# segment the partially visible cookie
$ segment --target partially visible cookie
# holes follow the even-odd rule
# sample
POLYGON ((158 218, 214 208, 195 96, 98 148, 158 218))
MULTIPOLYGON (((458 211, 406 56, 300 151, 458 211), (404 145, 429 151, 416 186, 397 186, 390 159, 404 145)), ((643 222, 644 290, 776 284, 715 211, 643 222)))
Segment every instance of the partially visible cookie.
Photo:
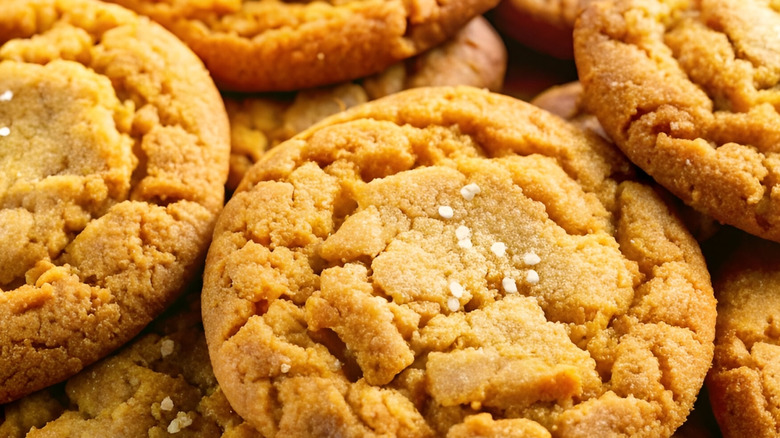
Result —
POLYGON ((334 115, 271 150, 250 170, 220 216, 207 259, 202 299, 204 328, 215 374, 234 410, 265 436, 462 436, 478 431, 510 431, 523 436, 669 436, 685 421, 711 362, 716 306, 708 273, 698 245, 654 189, 638 181, 626 158, 607 143, 531 105, 509 97, 467 87, 411 89, 334 115))
POLYGON ((739 246, 718 269, 714 279, 718 308, 715 355, 712 369, 706 379, 712 408, 724 437, 777 437, 777 425, 780 420, 780 407, 777 401, 780 397, 780 283, 780 246, 776 243, 762 240, 742 234, 739 246))
POLYGON ((400 61, 420 53, 446 41, 471 19, 495 6, 498 0, 466 0, 446 2, 408 2, 397 0, 347 0, 308 2, 265 0, 242 1, 238 0, 110 0, 153 18, 185 41, 203 60, 221 89, 239 91, 289 91, 343 82, 377 73, 400 61))
POLYGON ((780 157, 777 146, 780 142, 780 115, 777 110, 780 100, 780 36, 777 31, 780 21, 777 2, 730 0, 711 1, 593 0, 580 16, 574 33, 576 62, 584 89, 587 108, 596 115, 607 133, 631 160, 686 203, 720 221, 767 239, 780 241, 780 157))
POLYGON ((323 118, 361 103, 413 87, 447 85, 468 85, 500 92, 508 63, 506 49, 500 37, 484 17, 475 17, 450 40, 444 44, 403 62, 394 65, 382 72, 358 81, 300 91, 291 96, 265 97, 261 96, 245 97, 227 96, 225 100, 231 124, 232 141, 230 173, 227 186, 230 191, 235 189, 245 173, 267 149, 289 138, 323 118))
POLYGON ((42 390, 0 408, 0 436, 11 438, 102 436, 119 437, 160 437, 172 435, 194 437, 259 437, 258 433, 233 412, 219 388, 212 372, 200 318, 199 293, 193 292, 158 319, 141 335, 116 353, 93 364, 62 384, 42 390))
POLYGON ((222 207, 229 154, 229 126, 220 96, 202 63, 189 49, 162 27, 123 8, 91 0, 6 0, 0 18, 0 258, 0 404, 67 378, 129 340, 175 299, 203 260, 216 216, 222 207))

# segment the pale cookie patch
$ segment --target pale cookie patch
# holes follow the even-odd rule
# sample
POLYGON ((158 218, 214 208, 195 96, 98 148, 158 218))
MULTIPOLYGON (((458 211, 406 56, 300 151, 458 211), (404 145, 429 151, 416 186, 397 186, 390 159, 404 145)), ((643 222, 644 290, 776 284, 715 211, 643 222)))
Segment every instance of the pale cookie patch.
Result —
POLYGON ((653 189, 635 181, 632 169, 610 146, 549 114, 514 99, 466 87, 421 89, 404 92, 331 117, 271 151, 248 173, 220 217, 207 261, 203 289, 204 325, 217 379, 238 413, 266 436, 457 436, 469 430, 502 430, 511 425, 534 434, 582 434, 668 436, 686 420, 711 361, 716 306, 705 265, 697 244, 653 189), (463 187, 480 187, 475 196, 463 196, 463 187), (619 421, 606 421, 605 412, 621 412, 619 421), (443 218, 438 208, 452 207, 453 217, 443 218))
POLYGON ((0 333, 0 404, 64 379, 128 341, 182 291, 203 258, 217 213, 221 210, 229 149, 228 124, 219 95, 203 65, 181 42, 158 25, 114 5, 81 0, 7 0, 0 15, 0 248, 0 333))

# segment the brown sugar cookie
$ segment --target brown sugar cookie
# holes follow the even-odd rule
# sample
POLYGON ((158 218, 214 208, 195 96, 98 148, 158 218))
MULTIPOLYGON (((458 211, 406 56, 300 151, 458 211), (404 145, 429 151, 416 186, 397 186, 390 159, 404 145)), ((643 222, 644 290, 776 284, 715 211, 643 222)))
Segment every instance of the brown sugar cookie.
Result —
POLYGON ((780 170, 777 146, 780 139, 780 116, 776 110, 780 97, 776 86, 780 81, 780 37, 777 32, 780 21, 776 3, 728 0, 662 2, 655 0, 599 0, 591 3, 581 15, 575 30, 575 55, 587 107, 597 116, 605 130, 630 159, 686 203, 718 220, 769 240, 780 240, 780 170))
POLYGON ((136 437, 186 436, 191 437, 259 437, 258 433, 233 412, 218 385, 211 369, 200 316, 199 293, 190 293, 156 320, 139 336, 115 353, 91 365, 62 384, 52 386, 0 407, 0 436, 7 438, 65 437, 86 436, 136 437))
POLYGON ((486 19, 480 16, 473 19, 446 43, 407 60, 396 64, 382 72, 358 81, 301 91, 288 96, 227 96, 225 100, 231 125, 231 166, 227 186, 230 191, 234 190, 247 170, 252 166, 266 150, 302 131, 321 119, 358 104, 413 87, 451 85, 466 85, 498 91, 502 88, 507 62, 507 52, 502 40, 486 19))
POLYGON ((707 378, 707 386, 713 411, 724 437, 777 437, 777 425, 780 414, 776 400, 780 397, 780 374, 777 369, 780 362, 780 277, 780 246, 776 243, 741 234, 739 247, 733 252, 717 271, 714 281, 718 306, 715 353, 713 366, 707 378))
POLYGON ((716 308, 709 278, 699 247, 655 190, 634 179, 633 167, 612 146, 551 114, 513 98, 466 86, 407 90, 334 115, 271 150, 247 174, 219 218, 204 270, 203 321, 215 375, 235 411, 265 436, 462 436, 476 430, 515 430, 517 434, 543 436, 668 436, 685 421, 711 362, 716 308))
POLYGON ((178 295, 204 257, 216 216, 222 207, 229 154, 229 126, 221 99, 200 60, 164 28, 117 6, 89 0, 4 0, 0 17, 0 250, 0 404, 66 378, 130 339, 178 295))
POLYGON ((501 32, 531 48, 559 58, 569 59, 573 58, 572 35, 574 24, 579 8, 579 3, 586 0, 502 0, 491 14, 491 19, 501 32))
POLYGON ((165 26, 191 47, 203 60, 221 89, 239 91, 286 91, 344 82, 379 72, 397 62, 422 52, 447 40, 471 19, 495 6, 498 0, 467 0, 444 2, 409 2, 397 0, 347 0, 306 2, 267 0, 110 0, 152 18, 165 26))

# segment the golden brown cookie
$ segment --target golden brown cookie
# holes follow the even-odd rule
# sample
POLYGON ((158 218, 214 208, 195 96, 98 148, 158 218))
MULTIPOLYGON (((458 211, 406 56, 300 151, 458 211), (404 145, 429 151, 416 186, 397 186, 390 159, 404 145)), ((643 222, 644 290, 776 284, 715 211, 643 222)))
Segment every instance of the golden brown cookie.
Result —
POLYGON ((707 378, 707 386, 713 411, 724 437, 777 437, 777 424, 780 417, 777 400, 780 395, 780 373, 777 368, 780 363, 780 267, 780 246, 776 243, 763 240, 742 234, 740 244, 716 272, 714 281, 718 306, 715 353, 713 366, 707 378))
POLYGON ((89 0, 4 0, 0 17, 0 250, 0 404, 69 377, 133 337, 178 295, 204 257, 217 213, 222 208, 229 153, 229 128, 222 101, 204 66, 190 50, 162 27, 117 6, 89 0))
POLYGON ((235 411, 266 436, 459 436, 472 430, 515 430, 517 434, 576 436, 668 436, 686 420, 711 361, 716 307, 708 273, 697 244, 652 188, 635 180, 632 166, 610 145, 542 110, 512 98, 468 87, 411 89, 332 116, 271 150, 249 171, 219 218, 204 272, 203 321, 215 375, 235 411))
POLYGON ((465 0, 448 2, 385 0, 342 0, 310 2, 267 0, 109 0, 149 16, 162 24, 188 44, 203 60, 221 89, 240 91, 286 91, 344 82, 379 72, 397 62, 422 52, 447 40, 472 18, 495 6, 498 0, 465 0))
POLYGON ((258 437, 259 434, 234 413, 218 386, 210 365, 200 316, 199 293, 190 293, 185 300, 178 302, 139 336, 116 353, 93 364, 61 384, 34 393, 0 408, 0 436, 5 438, 76 437, 160 437, 164 436, 213 437, 258 437))
POLYGON ((507 61, 506 49, 500 37, 482 16, 473 19, 450 40, 444 44, 393 66, 382 72, 359 81, 301 91, 293 95, 281 96, 255 96, 249 97, 229 96, 225 99, 231 125, 232 140, 230 173, 227 186, 230 191, 235 189, 245 173, 267 149, 289 138, 323 118, 361 103, 413 87, 445 85, 466 85, 500 91, 503 83, 507 61))
POLYGON ((780 169, 777 145, 780 141, 780 116, 776 110, 780 97, 776 86, 780 81, 780 37, 777 32, 780 21, 776 2, 732 0, 682 1, 668 2, 656 0, 601 0, 592 2, 579 18, 575 33, 575 54, 587 106, 598 118, 606 131, 630 159, 686 203, 718 220, 770 240, 780 240, 780 169))
POLYGON ((580 1, 586 0, 502 0, 491 14, 491 19, 501 32, 531 48, 559 58, 569 59, 573 58, 572 33, 580 1))

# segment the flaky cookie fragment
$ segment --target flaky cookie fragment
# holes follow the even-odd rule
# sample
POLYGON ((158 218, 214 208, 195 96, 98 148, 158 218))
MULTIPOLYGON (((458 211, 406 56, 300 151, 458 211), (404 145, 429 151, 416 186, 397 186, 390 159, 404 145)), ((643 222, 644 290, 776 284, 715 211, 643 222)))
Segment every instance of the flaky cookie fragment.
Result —
POLYGON ((216 216, 223 203, 229 148, 228 121, 219 95, 204 66, 190 50, 163 28, 120 7, 89 0, 11 0, 3 2, 0 18, 0 250, 0 404, 69 377, 134 336, 180 293, 203 259, 216 216))
POLYGON ((411 57, 446 41, 470 20, 496 5, 499 0, 465 0, 444 2, 388 0, 337 0, 309 2, 266 0, 109 0, 153 18, 186 42, 203 60, 221 89, 239 91, 289 91, 343 82, 377 73, 400 61, 411 57))
POLYGON ((581 15, 575 29, 575 55, 588 109, 596 115, 609 135, 631 160, 686 203, 720 221, 767 239, 780 241, 780 154, 780 115, 777 110, 780 100, 780 36, 777 31, 780 21, 777 2, 746 0, 661 1, 657 0, 599 0, 591 2, 581 15))
POLYGON ((502 88, 507 65, 507 51, 501 38, 484 17, 479 16, 474 18, 445 43, 421 54, 398 63, 377 74, 351 82, 305 90, 286 95, 247 95, 232 94, 224 97, 231 125, 231 148, 230 173, 226 185, 229 191, 235 190, 244 174, 267 150, 328 116, 365 102, 410 88, 426 86, 466 85, 498 91, 502 88))
POLYGON ((202 300, 205 332, 215 374, 233 408, 265 436, 463 436, 479 430, 518 430, 542 436, 669 436, 686 419, 712 359, 715 303, 706 266, 695 241, 652 188, 636 181, 632 166, 608 144, 546 112, 515 99, 464 86, 407 90, 335 115, 273 149, 250 170, 220 216, 207 259, 202 300))
POLYGON ((707 379, 707 386, 713 411, 724 437, 772 437, 777 435, 776 425, 780 416, 776 400, 780 395, 780 374, 777 369, 780 362, 780 271, 780 247, 777 243, 761 240, 741 233, 738 247, 723 264, 714 280, 718 307, 718 312, 714 362, 707 379))

